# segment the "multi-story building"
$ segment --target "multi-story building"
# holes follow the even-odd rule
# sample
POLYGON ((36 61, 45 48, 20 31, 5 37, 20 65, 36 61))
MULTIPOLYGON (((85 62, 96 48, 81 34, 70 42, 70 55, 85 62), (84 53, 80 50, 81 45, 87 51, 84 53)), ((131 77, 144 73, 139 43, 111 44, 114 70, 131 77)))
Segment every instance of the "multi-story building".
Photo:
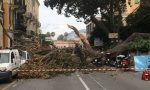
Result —
POLYGON ((64 48, 71 47, 75 47, 75 42, 73 41, 68 41, 60 40, 56 40, 55 42, 54 40, 54 45, 58 48, 64 48))
POLYGON ((40 4, 38 0, 14 0, 14 6, 18 6, 18 7, 15 11, 14 17, 15 19, 15 23, 14 21, 15 25, 15 29, 13 30, 18 31, 19 31, 19 32, 17 35, 16 33, 17 37, 19 33, 19 35, 21 35, 20 32, 21 32, 23 32, 22 36, 24 36, 21 38, 24 38, 25 35, 23 34, 26 34, 28 36, 36 35, 39 25, 40 27, 39 18, 39 6, 40 4))
MULTIPOLYGON (((91 21, 87 23, 86 26, 86 36, 89 37, 91 33, 92 32, 93 32, 95 25, 92 21, 91 21)), ((96 19, 100 20, 102 18, 100 17, 96 17, 96 19)))
POLYGON ((39 27, 40 27, 39 18, 39 6, 40 4, 38 0, 0 0, 0 47, 2 47, 4 48, 13 46, 13 42, 11 41, 18 41, 15 39, 23 39, 25 37, 29 37, 29 39, 32 35, 36 35, 36 33, 39 27))

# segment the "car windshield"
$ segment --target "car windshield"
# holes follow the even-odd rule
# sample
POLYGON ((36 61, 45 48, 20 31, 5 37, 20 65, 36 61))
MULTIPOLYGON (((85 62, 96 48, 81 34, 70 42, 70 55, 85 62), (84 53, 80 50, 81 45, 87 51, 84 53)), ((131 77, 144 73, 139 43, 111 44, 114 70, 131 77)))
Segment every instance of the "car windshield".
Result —
POLYGON ((0 53, 0 63, 9 63, 9 53, 0 53))

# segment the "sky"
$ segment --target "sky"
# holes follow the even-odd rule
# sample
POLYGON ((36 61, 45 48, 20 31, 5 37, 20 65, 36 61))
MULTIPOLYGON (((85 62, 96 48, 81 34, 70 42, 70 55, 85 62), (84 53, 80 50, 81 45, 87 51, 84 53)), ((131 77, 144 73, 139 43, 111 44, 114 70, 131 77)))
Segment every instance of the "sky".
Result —
POLYGON ((67 27, 67 23, 68 24, 75 26, 78 30, 83 29, 85 29, 85 24, 82 22, 77 22, 77 19, 72 16, 72 17, 67 18, 63 15, 58 15, 56 10, 50 10, 52 9, 45 7, 43 1, 45 0, 39 0, 40 4, 39 11, 39 19, 41 23, 41 27, 40 28, 44 34, 47 32, 55 32, 56 35, 54 39, 55 39, 59 36, 58 35, 65 33, 63 32, 71 32, 72 30, 67 27))

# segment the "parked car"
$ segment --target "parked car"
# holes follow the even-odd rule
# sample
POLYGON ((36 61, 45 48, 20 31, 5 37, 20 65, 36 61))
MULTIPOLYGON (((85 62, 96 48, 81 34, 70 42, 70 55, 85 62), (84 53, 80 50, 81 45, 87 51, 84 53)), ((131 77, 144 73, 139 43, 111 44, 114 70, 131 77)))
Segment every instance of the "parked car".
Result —
POLYGON ((142 78, 140 79, 145 80, 150 80, 150 66, 149 64, 148 68, 145 69, 142 74, 142 78))
POLYGON ((17 74, 17 71, 20 66, 20 64, 21 62, 19 53, 17 49, 3 49, 5 50, 0 50, 0 79, 8 79, 6 80, 11 81, 13 76, 17 74))
POLYGON ((105 64, 109 66, 115 66, 115 60, 116 58, 114 57, 116 56, 109 53, 106 53, 106 57, 105 64))
POLYGON ((121 68, 125 68, 129 67, 129 61, 126 56, 125 58, 125 55, 119 55, 116 57, 115 66, 116 67, 121 68))

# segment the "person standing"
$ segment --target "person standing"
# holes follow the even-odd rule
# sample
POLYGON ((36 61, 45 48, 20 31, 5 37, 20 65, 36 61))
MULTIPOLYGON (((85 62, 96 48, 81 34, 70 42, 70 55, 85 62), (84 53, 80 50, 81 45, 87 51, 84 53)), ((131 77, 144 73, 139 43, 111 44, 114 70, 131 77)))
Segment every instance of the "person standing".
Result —
POLYGON ((79 44, 75 44, 75 46, 74 53, 79 57, 82 64, 83 66, 84 62, 84 55, 82 51, 82 49, 79 44))

